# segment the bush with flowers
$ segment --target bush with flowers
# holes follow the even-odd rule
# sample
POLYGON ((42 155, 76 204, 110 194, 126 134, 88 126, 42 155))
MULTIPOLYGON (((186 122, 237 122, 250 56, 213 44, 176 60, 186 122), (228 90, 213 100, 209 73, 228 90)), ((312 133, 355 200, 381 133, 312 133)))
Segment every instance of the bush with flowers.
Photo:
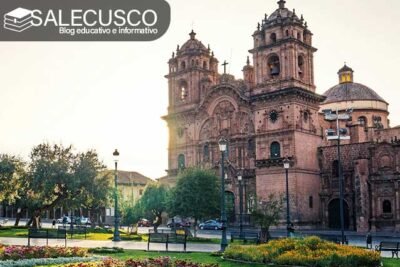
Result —
POLYGON ((87 256, 88 252, 85 248, 70 247, 66 248, 62 247, 35 246, 27 247, 29 246, 8 246, 0 245, 0 260, 19 260, 23 259, 44 258, 72 257, 83 257, 87 256))
POLYGON ((262 263, 272 263, 278 265, 291 265, 302 266, 325 267, 333 267, 337 266, 346 267, 354 266, 371 267, 375 267, 380 265, 380 253, 350 246, 345 246, 322 240, 317 237, 308 237, 303 239, 280 239, 271 241, 267 244, 246 246, 242 245, 233 245, 228 247, 224 254, 224 258, 244 261, 262 263))
POLYGON ((218 264, 204 264, 194 263, 189 261, 183 260, 173 260, 169 257, 160 257, 158 258, 152 258, 139 260, 137 259, 129 259, 125 261, 109 258, 103 259, 103 261, 95 263, 80 263, 67 265, 66 267, 218 267, 218 264))

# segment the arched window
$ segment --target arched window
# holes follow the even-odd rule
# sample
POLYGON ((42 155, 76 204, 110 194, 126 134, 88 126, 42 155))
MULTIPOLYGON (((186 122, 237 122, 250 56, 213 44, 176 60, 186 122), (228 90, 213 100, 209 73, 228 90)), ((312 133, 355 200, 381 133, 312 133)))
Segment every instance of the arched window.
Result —
POLYGON ((384 200, 383 203, 383 213, 392 213, 392 211, 391 202, 388 200, 384 200))
POLYGON ((280 146, 279 142, 272 142, 270 148, 270 157, 273 158, 279 158, 281 157, 280 150, 280 146))
POLYGON ((188 86, 186 81, 181 81, 179 84, 179 97, 181 101, 185 101, 187 99, 188 95, 188 86))
POLYGON ((297 39, 300 40, 301 40, 301 33, 297 33, 297 39))
POLYGON ((360 116, 358 119, 358 121, 359 125, 366 126, 367 126, 367 120, 365 116, 360 116))
POLYGON ((180 170, 185 168, 185 156, 183 154, 179 154, 178 157, 178 169, 180 169, 180 170))
POLYGON ((332 164, 332 176, 335 177, 339 177, 339 167, 338 160, 334 160, 332 164))
POLYGON ((208 69, 207 64, 207 63, 205 60, 203 63, 203 69, 208 69))
POLYGON ((275 55, 270 56, 268 60, 269 76, 272 78, 279 76, 280 72, 280 61, 278 56, 274 54, 275 55))
POLYGON ((181 68, 182 70, 186 69, 186 63, 187 62, 183 61, 181 63, 181 68))
POLYGON ((276 33, 271 33, 270 37, 271 43, 276 43, 277 39, 276 33))
POLYGON ((209 152, 210 154, 209 149, 209 144, 205 144, 203 148, 203 161, 208 161, 209 159, 209 152))
POLYGON ((289 34, 289 30, 286 30, 286 35, 288 38, 289 34))
POLYGON ((304 58, 302 56, 298 56, 298 73, 300 78, 303 78, 304 74, 304 58))

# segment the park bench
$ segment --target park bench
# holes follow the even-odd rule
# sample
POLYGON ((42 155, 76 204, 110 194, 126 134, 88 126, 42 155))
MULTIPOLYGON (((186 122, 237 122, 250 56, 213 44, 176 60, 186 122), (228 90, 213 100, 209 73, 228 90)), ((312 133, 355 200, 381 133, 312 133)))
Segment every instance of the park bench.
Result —
POLYGON ((74 226, 71 230, 71 227, 67 226, 58 226, 58 229, 62 229, 66 230, 67 234, 69 234, 72 240, 73 235, 76 234, 84 234, 86 240, 87 234, 87 227, 85 226, 74 226))
POLYGON ((187 235, 183 235, 174 233, 149 233, 147 248, 148 251, 149 249, 150 243, 165 243, 166 247, 166 251, 168 251, 168 244, 183 244, 184 246, 184 251, 186 251, 186 249, 187 235))
POLYGON ((398 254, 400 247, 400 242, 382 241, 380 244, 375 247, 375 250, 378 251, 391 251, 392 253, 392 258, 393 258, 395 254, 398 259, 398 254))
POLYGON ((47 229, 39 229, 29 228, 28 231, 28 246, 30 246, 30 239, 33 238, 42 239, 46 239, 46 245, 48 245, 48 240, 51 239, 64 239, 65 241, 65 248, 67 245, 67 234, 65 229, 59 229, 55 230, 47 229))
POLYGON ((248 241, 254 241, 257 243, 261 242, 260 241, 260 234, 259 232, 249 231, 242 231, 242 235, 241 236, 240 231, 231 231, 231 242, 233 242, 235 240, 243 240, 244 243, 248 241))

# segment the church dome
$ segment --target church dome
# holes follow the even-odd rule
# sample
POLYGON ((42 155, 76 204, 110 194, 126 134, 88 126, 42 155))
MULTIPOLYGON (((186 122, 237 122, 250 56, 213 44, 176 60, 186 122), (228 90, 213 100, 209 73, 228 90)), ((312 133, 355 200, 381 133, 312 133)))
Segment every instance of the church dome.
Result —
POLYGON ((349 67, 345 64, 338 72, 339 78, 339 84, 331 88, 323 94, 327 99, 322 103, 325 104, 347 101, 377 101, 387 103, 383 98, 378 95, 375 91, 368 87, 362 84, 353 82, 353 69, 349 67))
POLYGON ((341 83, 331 88, 323 94, 326 98, 323 104, 346 101, 370 100, 374 101, 378 101, 387 103, 383 98, 378 95, 375 91, 368 87, 364 85, 359 83, 349 82, 344 82, 346 83, 341 83))
POLYGON ((184 43, 184 45, 179 49, 178 54, 179 55, 185 53, 204 53, 202 52, 208 53, 209 50, 203 44, 203 43, 195 38, 196 34, 193 30, 192 31, 189 35, 190 35, 190 39, 184 43))

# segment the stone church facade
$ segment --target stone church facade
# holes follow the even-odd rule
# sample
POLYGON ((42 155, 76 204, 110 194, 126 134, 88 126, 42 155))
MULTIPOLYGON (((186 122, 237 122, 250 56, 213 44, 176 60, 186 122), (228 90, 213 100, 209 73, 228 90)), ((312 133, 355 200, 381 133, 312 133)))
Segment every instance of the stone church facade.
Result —
POLYGON ((168 113, 163 119, 167 122, 169 130, 168 171, 167 179, 173 182, 180 170, 192 166, 218 169, 220 157, 217 140, 224 138, 228 140, 226 190, 226 195, 233 203, 233 214, 239 213, 239 190, 237 177, 240 172, 244 180, 244 210, 249 211, 254 202, 267 198, 271 193, 278 194, 286 192, 283 159, 290 158, 289 181, 291 219, 296 226, 304 228, 337 228, 338 197, 337 158, 336 144, 325 139, 325 129, 336 128, 335 123, 324 121, 323 109, 343 110, 353 107, 352 119, 339 125, 348 129, 351 139, 343 144, 342 155, 345 186, 346 227, 360 231, 387 229, 400 230, 399 168, 400 160, 400 143, 395 136, 400 134, 400 129, 389 127, 387 104, 378 94, 366 86, 353 82, 353 70, 346 66, 339 70, 339 84, 331 88, 323 95, 317 94, 314 82, 314 71, 313 54, 318 50, 312 46, 313 35, 303 17, 285 7, 285 1, 280 0, 277 9, 259 23, 253 35, 254 45, 250 51, 253 65, 248 58, 243 70, 243 79, 236 79, 231 74, 217 72, 220 63, 212 51, 196 38, 196 33, 192 31, 189 40, 177 48, 169 61, 169 73, 165 76, 168 80, 169 104, 168 113))

